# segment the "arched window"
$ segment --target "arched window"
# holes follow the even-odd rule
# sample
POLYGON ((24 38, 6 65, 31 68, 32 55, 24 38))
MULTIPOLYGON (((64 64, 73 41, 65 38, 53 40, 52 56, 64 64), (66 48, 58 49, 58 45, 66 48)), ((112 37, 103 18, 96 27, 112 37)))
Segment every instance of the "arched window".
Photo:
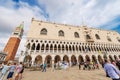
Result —
POLYGON ((107 35, 107 40, 111 42, 112 41, 110 37, 108 36, 107 35))
POLYGON ((86 35, 86 39, 90 39, 92 38, 88 35, 86 35))
POLYGON ((120 38, 118 36, 117 38, 118 42, 120 42, 120 38))
POLYGON ((61 30, 58 32, 58 36, 64 36, 64 32, 61 30))
POLYGON ((40 32, 41 35, 47 35, 47 31, 44 27, 40 32))
POLYGON ((95 34, 96 39, 100 39, 99 35, 97 34, 95 34))
POLYGON ((32 46, 31 50, 35 50, 35 42, 32 46))
POLYGON ((75 38, 79 38, 79 35, 76 31, 74 34, 75 38))
POLYGON ((28 43, 26 47, 28 48, 26 49, 30 49, 30 43, 28 43))
POLYGON ((36 50, 39 50, 40 48, 40 44, 38 44, 36 48, 36 50))

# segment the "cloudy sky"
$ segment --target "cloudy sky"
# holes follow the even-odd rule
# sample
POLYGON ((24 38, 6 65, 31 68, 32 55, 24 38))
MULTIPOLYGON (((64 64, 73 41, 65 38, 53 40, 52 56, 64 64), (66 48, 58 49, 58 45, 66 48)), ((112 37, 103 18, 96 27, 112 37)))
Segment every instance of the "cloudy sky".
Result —
POLYGON ((119 32, 120 34, 120 0, 0 0, 0 52, 4 48, 13 30, 23 21, 24 21, 24 35, 21 43, 17 54, 19 54, 21 50, 24 50, 24 45, 26 41, 26 35, 28 30, 31 23, 31 18, 33 18, 33 17, 38 20, 41 20, 53 22, 65 24, 77 25, 81 25, 84 24, 89 26, 92 27, 110 30, 115 30, 119 32))

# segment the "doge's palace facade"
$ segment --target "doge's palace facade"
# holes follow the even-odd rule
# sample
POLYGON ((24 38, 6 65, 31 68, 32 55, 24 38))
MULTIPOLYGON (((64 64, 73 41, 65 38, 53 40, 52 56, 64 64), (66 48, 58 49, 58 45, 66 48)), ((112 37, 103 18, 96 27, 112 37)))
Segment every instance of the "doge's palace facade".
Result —
POLYGON ((33 17, 30 28, 27 35, 27 40, 25 45, 26 49, 25 51, 21 51, 21 54, 19 60, 25 63, 34 64, 40 64, 45 62, 49 65, 51 65, 53 62, 56 63, 60 61, 65 61, 70 62, 75 64, 80 63, 86 61, 93 61, 101 63, 104 58, 110 58, 111 62, 113 60, 119 59, 120 57, 120 35, 118 32, 114 31, 105 30, 87 27, 88 26, 74 26, 70 25, 53 23, 49 22, 40 21, 36 20, 33 17))

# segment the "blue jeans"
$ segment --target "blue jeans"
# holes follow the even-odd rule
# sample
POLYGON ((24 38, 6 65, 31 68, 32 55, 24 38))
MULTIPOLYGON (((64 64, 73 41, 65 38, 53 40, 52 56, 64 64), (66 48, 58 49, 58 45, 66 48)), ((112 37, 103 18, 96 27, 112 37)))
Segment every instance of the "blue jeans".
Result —
POLYGON ((46 72, 46 67, 44 67, 42 72, 46 72))

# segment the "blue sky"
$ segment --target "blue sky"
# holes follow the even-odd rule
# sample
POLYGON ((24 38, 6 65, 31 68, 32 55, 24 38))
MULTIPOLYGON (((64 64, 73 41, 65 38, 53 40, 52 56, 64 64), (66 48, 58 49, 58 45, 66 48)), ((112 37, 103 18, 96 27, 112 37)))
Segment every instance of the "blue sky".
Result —
POLYGON ((4 50, 3 49, 10 36, 15 27, 18 26, 23 20, 25 24, 24 33, 24 35, 21 44, 19 48, 18 55, 22 49, 23 51, 24 49, 24 47, 23 47, 26 41, 26 35, 29 29, 29 27, 31 23, 31 18, 33 18, 33 17, 38 20, 48 21, 53 22, 64 24, 77 25, 82 25, 83 23, 89 27, 105 29, 110 30, 115 30, 119 32, 120 34, 120 0, 0 0, 0 38, 0 50, 4 50))

